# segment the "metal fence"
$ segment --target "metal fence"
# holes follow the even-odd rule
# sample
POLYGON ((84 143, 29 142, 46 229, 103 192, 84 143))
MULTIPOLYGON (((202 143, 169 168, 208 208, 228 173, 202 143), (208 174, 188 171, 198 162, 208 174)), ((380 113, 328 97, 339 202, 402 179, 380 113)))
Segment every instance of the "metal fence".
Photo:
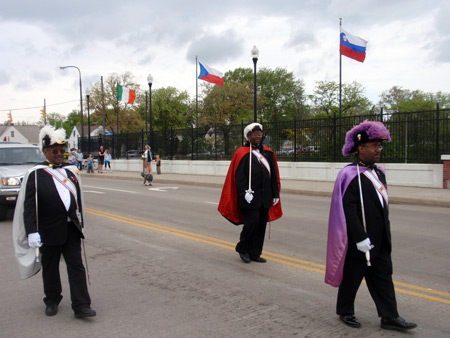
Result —
MULTIPOLYGON (((264 144, 274 150, 279 161, 342 162, 350 161, 341 152, 346 132, 355 125, 365 120, 382 121, 390 131, 392 142, 384 144, 382 162, 399 163, 439 163, 441 154, 450 154, 450 109, 437 110, 385 114, 381 111, 372 115, 303 119, 296 119, 291 121, 263 123, 264 144)), ((174 129, 150 132, 129 133, 107 136, 89 137, 85 137, 83 143, 83 153, 91 152, 96 157, 99 146, 109 149, 114 158, 130 158, 140 156, 146 144, 150 145, 154 154, 159 154, 162 159, 223 160, 231 159, 236 149, 244 143, 243 130, 247 122, 242 121, 239 125, 216 125, 196 128, 174 129)))

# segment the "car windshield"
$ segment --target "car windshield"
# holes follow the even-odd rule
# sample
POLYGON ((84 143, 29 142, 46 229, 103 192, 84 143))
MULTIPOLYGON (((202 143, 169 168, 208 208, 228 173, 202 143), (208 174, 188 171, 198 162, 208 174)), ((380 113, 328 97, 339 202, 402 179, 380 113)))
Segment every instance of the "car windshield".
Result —
POLYGON ((32 164, 39 163, 45 161, 45 157, 42 153, 39 148, 22 148, 16 147, 18 148, 0 148, 0 165, 13 165, 32 164))

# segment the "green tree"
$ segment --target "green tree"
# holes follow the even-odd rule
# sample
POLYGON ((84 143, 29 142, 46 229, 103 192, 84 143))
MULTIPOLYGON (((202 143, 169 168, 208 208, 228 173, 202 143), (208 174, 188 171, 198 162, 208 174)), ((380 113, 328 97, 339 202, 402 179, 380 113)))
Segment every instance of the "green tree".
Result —
MULTIPOLYGON (((73 129, 76 125, 81 125, 81 119, 80 112, 76 110, 72 110, 72 112, 68 114, 63 124, 63 128, 67 131, 66 132, 67 137, 69 137, 73 129)), ((87 124, 87 116, 83 119, 85 120, 87 124)))
POLYGON ((253 94, 247 83, 241 83, 231 81, 233 82, 226 82, 223 87, 215 85, 205 85, 205 88, 203 92, 204 97, 201 106, 201 124, 210 126, 215 124, 226 125, 241 123, 241 120, 248 121, 253 120, 253 94))
POLYGON ((304 92, 304 85, 302 81, 296 79, 293 73, 281 68, 277 68, 274 70, 267 68, 262 68, 258 71, 257 78, 257 84, 259 88, 259 94, 262 98, 262 104, 258 110, 261 115, 261 119, 266 122, 270 121, 289 120, 293 120, 295 116, 299 116, 304 106, 305 97, 304 92))
POLYGON ((165 88, 162 88, 152 91, 152 104, 153 128, 159 130, 168 130, 171 128, 186 128, 193 120, 193 112, 190 108, 189 96, 186 91, 180 93, 175 87, 169 87, 165 88))
MULTIPOLYGON (((313 94, 308 97, 312 102, 314 115, 319 116, 325 116, 329 117, 334 115, 335 112, 339 112, 339 83, 332 81, 318 81, 313 94)), ((342 84, 342 91, 341 106, 343 114, 360 115, 373 111, 373 105, 368 98, 364 96, 364 87, 360 84, 356 82, 349 84, 342 84)))
POLYGON ((398 86, 395 86, 388 90, 381 93, 378 105, 383 108, 387 112, 406 112, 417 111, 432 110, 436 108, 436 102, 441 102, 441 108, 449 107, 450 103, 450 94, 446 93, 438 92, 436 94, 419 90, 414 90, 404 89, 398 86))
MULTIPOLYGON (((56 128, 64 127, 64 122, 66 119, 62 114, 58 113, 50 113, 46 115, 47 123, 55 127, 56 128)), ((66 129, 66 133, 68 136, 68 133, 66 129)))
MULTIPOLYGON (((145 100, 144 96, 140 91, 139 85, 135 82, 134 77, 130 72, 124 72, 123 74, 111 73, 104 81, 105 124, 105 129, 116 132, 117 126, 117 115, 118 113, 119 132, 138 132, 145 128, 145 122, 140 115, 139 108, 145 100), (117 84, 135 90, 136 94, 136 100, 134 104, 130 104, 117 101, 117 84)), ((95 122, 101 126, 103 122, 103 112, 102 99, 101 80, 90 87, 90 101, 91 123, 95 122)), ((87 104, 85 101, 85 111, 87 111, 87 104)), ((83 119, 87 122, 87 117, 83 119)))

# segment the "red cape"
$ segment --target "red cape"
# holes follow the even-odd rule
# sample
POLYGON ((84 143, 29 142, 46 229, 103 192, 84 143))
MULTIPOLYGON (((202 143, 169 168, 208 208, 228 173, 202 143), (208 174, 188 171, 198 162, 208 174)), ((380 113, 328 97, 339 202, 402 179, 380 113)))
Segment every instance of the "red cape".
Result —
MULTIPOLYGON (((236 187, 235 174, 240 162, 245 155, 249 153, 249 147, 240 147, 235 153, 232 159, 226 178, 223 188, 218 208, 218 210, 227 220, 236 225, 243 224, 243 217, 241 209, 238 205, 238 195, 236 187)), ((269 209, 269 221, 274 221, 282 217, 281 198, 280 201, 269 209)), ((280 178, 278 166, 275 153, 270 148, 263 146, 263 150, 271 152, 273 155, 277 172, 278 189, 281 192, 280 178)))

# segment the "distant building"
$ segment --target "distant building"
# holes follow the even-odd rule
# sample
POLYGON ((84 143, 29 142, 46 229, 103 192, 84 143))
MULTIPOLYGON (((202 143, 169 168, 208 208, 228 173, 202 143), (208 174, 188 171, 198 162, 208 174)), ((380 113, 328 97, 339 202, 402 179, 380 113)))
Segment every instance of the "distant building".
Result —
POLYGON ((39 137, 40 127, 36 125, 10 125, 8 126, 0 126, 0 142, 15 142, 23 144, 33 144, 37 145, 39 141, 39 137))
MULTIPOLYGON (((81 137, 81 127, 82 126, 78 125, 73 128, 71 133, 68 137, 68 145, 69 145, 68 149, 76 148, 77 149, 81 148, 81 144, 79 144, 79 137, 81 137)), ((91 131, 90 136, 98 136, 102 134, 103 134, 103 127, 101 126, 92 126, 90 127, 91 131)), ((88 136, 88 126, 84 126, 84 137, 88 136)))

